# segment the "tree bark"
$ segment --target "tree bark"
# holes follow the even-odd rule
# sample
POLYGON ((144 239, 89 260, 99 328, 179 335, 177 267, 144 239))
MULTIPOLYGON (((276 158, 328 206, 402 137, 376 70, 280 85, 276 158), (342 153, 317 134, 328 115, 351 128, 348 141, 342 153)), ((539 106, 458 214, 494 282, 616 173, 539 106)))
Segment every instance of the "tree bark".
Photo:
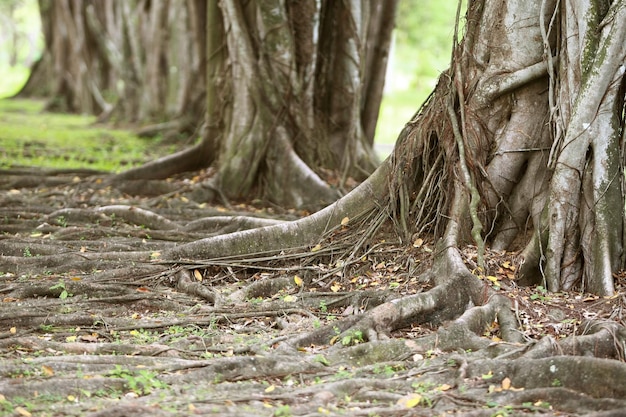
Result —
POLYGON ((378 161, 372 147, 374 122, 382 96, 383 82, 396 2, 324 2, 304 1, 285 3, 277 2, 237 2, 209 3, 207 19, 207 71, 206 96, 207 116, 203 133, 203 144, 153 164, 121 174, 118 179, 164 177, 172 171, 168 168, 178 164, 181 171, 199 167, 195 162, 179 163, 205 157, 207 166, 212 163, 217 173, 210 183, 230 199, 258 197, 285 206, 317 208, 336 200, 340 194, 320 177, 321 168, 340 171, 342 189, 348 177, 363 180, 377 167, 378 161))

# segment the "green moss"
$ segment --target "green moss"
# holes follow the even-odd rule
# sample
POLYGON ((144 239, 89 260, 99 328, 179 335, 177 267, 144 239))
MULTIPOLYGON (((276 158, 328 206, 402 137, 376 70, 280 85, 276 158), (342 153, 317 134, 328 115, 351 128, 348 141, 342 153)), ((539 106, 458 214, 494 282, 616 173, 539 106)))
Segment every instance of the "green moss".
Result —
POLYGON ((87 168, 107 171, 118 172, 171 152, 173 150, 159 145, 156 141, 139 138, 128 131, 115 129, 94 125, 95 118, 90 116, 72 115, 42 112, 44 102, 32 100, 11 100, 0 100, 0 168, 8 168, 14 166, 37 166, 49 168, 87 168))

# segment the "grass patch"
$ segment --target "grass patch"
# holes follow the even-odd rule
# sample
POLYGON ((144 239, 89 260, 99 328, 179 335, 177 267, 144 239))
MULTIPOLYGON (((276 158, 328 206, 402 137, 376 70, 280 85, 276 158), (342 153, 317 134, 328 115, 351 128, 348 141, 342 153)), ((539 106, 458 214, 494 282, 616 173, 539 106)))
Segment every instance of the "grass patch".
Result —
POLYGON ((118 172, 170 153, 177 150, 175 146, 160 146, 157 139, 145 139, 135 136, 132 132, 95 125, 95 117, 42 112, 44 102, 35 100, 7 99, 0 101, 0 168, 8 168, 18 166, 35 166, 60 169, 85 168, 114 172, 118 172))

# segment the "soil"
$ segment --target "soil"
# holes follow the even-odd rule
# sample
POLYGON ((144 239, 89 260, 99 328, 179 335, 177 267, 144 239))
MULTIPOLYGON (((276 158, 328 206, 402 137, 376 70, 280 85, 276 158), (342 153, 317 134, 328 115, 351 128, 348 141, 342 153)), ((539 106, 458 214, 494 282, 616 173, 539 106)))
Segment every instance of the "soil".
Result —
MULTIPOLYGON (((519 342, 511 343, 495 318, 469 335, 454 336, 465 318, 456 316, 440 322, 422 317, 375 340, 350 328, 365 312, 399 298, 428 293, 434 285, 423 276, 432 266, 434 243, 431 237, 416 238, 412 245, 401 245, 390 231, 376 236, 357 252, 352 252, 354 236, 349 221, 314 246, 236 258, 202 259, 169 262, 160 253, 182 243, 263 224, 271 219, 287 221, 306 215, 258 203, 212 206, 194 201, 184 192, 204 174, 180 177, 158 183, 156 197, 135 197, 118 190, 138 187, 111 187, 104 174, 90 171, 15 169, 0 174, 0 416, 162 416, 185 415, 281 416, 348 415, 352 416, 459 415, 479 416, 540 415, 626 415, 626 328, 626 273, 615 274, 617 294, 604 298, 581 293, 548 293, 541 287, 526 288, 515 285, 514 253, 488 253, 489 273, 475 274, 487 291, 499 294, 514 315, 519 342)), ((475 272, 475 250, 470 245, 460 252, 466 265, 475 272)))

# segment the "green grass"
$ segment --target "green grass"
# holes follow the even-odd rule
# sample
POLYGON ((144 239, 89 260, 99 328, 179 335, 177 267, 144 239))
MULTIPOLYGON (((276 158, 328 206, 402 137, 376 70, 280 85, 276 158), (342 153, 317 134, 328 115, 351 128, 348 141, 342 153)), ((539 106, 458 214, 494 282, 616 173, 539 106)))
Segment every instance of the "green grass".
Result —
POLYGON ((17 166, 37 166, 49 168, 87 168, 115 172, 121 171, 176 150, 159 146, 156 140, 139 138, 128 131, 113 129, 95 125, 95 117, 88 116, 48 113, 42 112, 44 103, 40 101, 16 99, 0 99, 0 168, 7 168, 17 166))

